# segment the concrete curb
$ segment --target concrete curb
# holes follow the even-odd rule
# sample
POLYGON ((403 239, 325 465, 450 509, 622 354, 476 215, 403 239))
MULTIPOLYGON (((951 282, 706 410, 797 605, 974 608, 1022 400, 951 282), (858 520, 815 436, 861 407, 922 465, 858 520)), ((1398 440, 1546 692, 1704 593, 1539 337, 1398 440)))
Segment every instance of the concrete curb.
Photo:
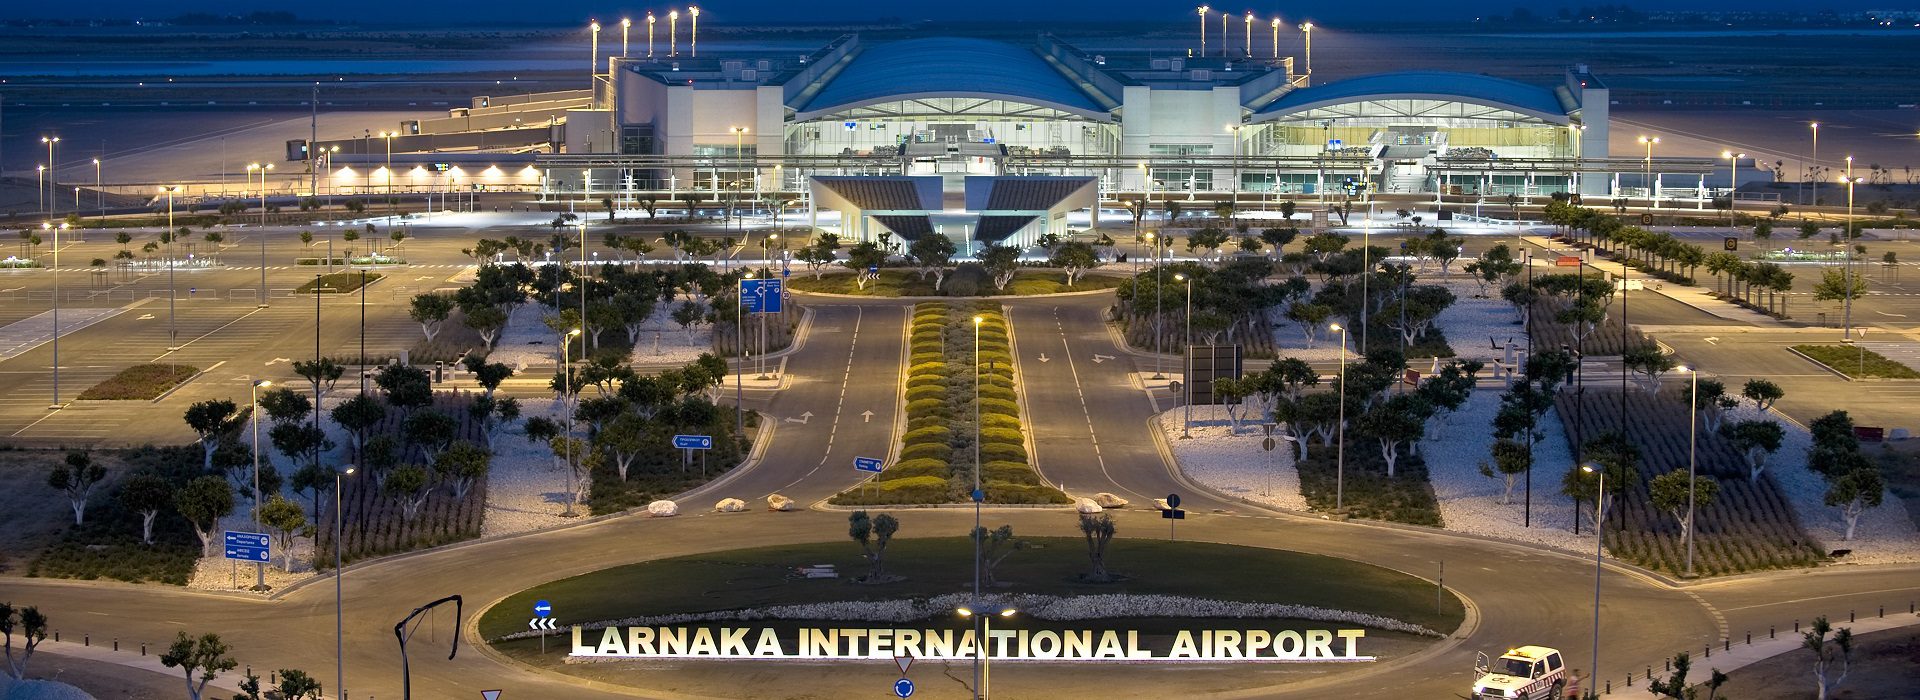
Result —
POLYGON ((905 302, 916 303, 929 301, 948 302, 983 301, 1003 301, 1081 296, 1090 296, 1112 292, 1113 288, 1105 289, 1030 295, 999 295, 968 297, 928 296, 906 296, 888 297, 793 290, 791 294, 829 298, 868 301, 905 302))

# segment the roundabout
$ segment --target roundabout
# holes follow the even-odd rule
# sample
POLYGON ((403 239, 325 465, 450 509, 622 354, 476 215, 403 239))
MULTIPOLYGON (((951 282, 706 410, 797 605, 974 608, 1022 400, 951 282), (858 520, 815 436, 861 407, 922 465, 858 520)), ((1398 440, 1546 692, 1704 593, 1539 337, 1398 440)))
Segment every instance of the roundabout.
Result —
POLYGON ((999 611, 982 637, 996 692, 1019 696, 1063 682, 1099 684, 1124 697, 1159 697, 1205 687, 1221 693, 1262 693, 1367 674, 1443 647, 1469 624, 1468 604, 1434 582, 1370 564, 1302 552, 1212 543, 1119 538, 1102 553, 1112 581, 1088 582, 1092 545, 1081 538, 1035 537, 1004 544, 980 601, 970 594, 972 542, 964 537, 898 539, 884 549, 886 583, 860 583, 872 567, 859 546, 848 541, 726 550, 612 567, 543 584, 503 597, 479 615, 474 627, 491 654, 536 670, 649 696, 726 697, 746 675, 768 686, 809 689, 793 696, 859 694, 891 681, 896 657, 911 657, 920 698, 970 695, 977 634, 969 608, 999 611), (530 617, 542 601, 550 604, 551 618, 530 617))

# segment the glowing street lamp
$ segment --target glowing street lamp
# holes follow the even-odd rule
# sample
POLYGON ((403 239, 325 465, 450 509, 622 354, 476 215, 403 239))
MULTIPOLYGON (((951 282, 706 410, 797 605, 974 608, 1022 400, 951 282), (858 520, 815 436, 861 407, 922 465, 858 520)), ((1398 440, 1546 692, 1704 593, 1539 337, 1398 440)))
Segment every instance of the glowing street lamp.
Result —
POLYGON ((1278 36, 1278 32, 1282 21, 1278 18, 1274 18, 1271 22, 1273 53, 1272 58, 1279 59, 1278 36))
POLYGON ((1009 605, 990 608, 983 608, 976 612, 973 608, 961 607, 955 610, 961 617, 977 620, 982 624, 982 632, 976 637, 975 654, 976 667, 975 700, 990 697, 989 689, 990 677, 990 657, 987 652, 988 644, 991 637, 991 619, 996 616, 1003 618, 1010 618, 1019 612, 1009 605))
POLYGON ((1600 587, 1604 540, 1604 526, 1603 508, 1605 489, 1605 478, 1604 469, 1597 469, 1593 462, 1581 466, 1582 472, 1596 474, 1599 478, 1595 505, 1596 517, 1595 528, 1596 542, 1594 602, 1593 649, 1590 672, 1592 678, 1598 678, 1598 658, 1600 631, 1600 587))
POLYGON ((1185 282, 1186 304, 1183 320, 1184 324, 1183 337, 1183 351, 1187 359, 1187 365, 1182 373, 1184 390, 1183 404, 1184 410, 1182 439, 1190 439, 1191 411, 1191 400, 1193 396, 1192 378, 1193 362, 1193 354, 1191 344, 1191 334, 1192 278, 1182 273, 1175 273, 1175 280, 1185 282))
POLYGON ((1196 8, 1200 19, 1200 45, 1199 56, 1204 57, 1206 54, 1206 18, 1210 10, 1210 6, 1203 5, 1196 8))
MULTIPOLYGON (((1813 202, 1818 203, 1818 190, 1819 180, 1811 175, 1818 166, 1818 131, 1820 124, 1812 121, 1809 125, 1811 131, 1812 147, 1811 162, 1803 166, 1804 175, 1803 180, 1808 180, 1814 183, 1812 196, 1813 202)), ((1802 204, 1807 203, 1803 200, 1802 204)))
POLYGON ((1698 400, 1698 369, 1687 366, 1682 366, 1677 369, 1690 374, 1690 385, 1689 400, 1691 404, 1689 428, 1688 504, 1686 528, 1686 574, 1690 576, 1694 575, 1695 529, 1694 516, 1697 509, 1696 494, 1696 475, 1697 471, 1696 456, 1699 405, 1698 400))
POLYGON ((1254 15, 1249 9, 1244 16, 1245 45, 1244 49, 1246 57, 1252 58, 1251 47, 1251 28, 1254 21, 1254 15))
POLYGON ((598 74, 597 49, 597 38, 602 26, 596 20, 590 21, 590 33, 591 37, 590 44, 590 70, 589 74, 591 86, 592 79, 598 74))
POLYGON ((632 24, 630 18, 622 18, 621 22, 622 36, 622 49, 621 56, 624 58, 628 56, 628 46, 629 30, 632 24))
POLYGON ((50 411, 62 408, 59 398, 59 371, 60 367, 59 354, 60 323, 59 316, 59 279, 58 275, 60 246, 59 233, 68 228, 68 224, 62 223, 56 226, 49 223, 43 223, 43 228, 50 231, 53 245, 52 268, 51 266, 53 293, 52 307, 53 331, 53 380, 52 401, 49 406, 50 411))
POLYGON ((647 57, 652 58, 654 55, 654 46, 655 26, 657 19, 653 12, 649 11, 646 16, 647 32, 647 57))
POLYGON ((1729 223, 1730 229, 1735 226, 1734 194, 1737 189, 1737 161, 1747 155, 1743 153, 1737 153, 1723 150, 1721 157, 1729 160, 1729 176, 1728 201, 1729 223))
POLYGON ((1220 14, 1222 25, 1220 42, 1222 51, 1222 58, 1227 57, 1229 53, 1228 34, 1228 22, 1230 14, 1222 10, 1220 14))
POLYGON ((57 196, 53 193, 57 192, 57 167, 54 154, 55 146, 61 139, 59 136, 43 137, 39 140, 47 146, 48 154, 47 164, 46 207, 50 210, 57 210, 57 196))
POLYGON ((700 14, 700 9, 696 6, 689 6, 689 12, 691 19, 690 53, 693 57, 697 57, 697 34, 698 18, 700 14))
POLYGON ((1847 156, 1847 170, 1842 179, 1847 188, 1847 217, 1844 233, 1842 237, 1843 247, 1845 296, 1844 303, 1843 338, 1851 339, 1851 307, 1855 293, 1851 271, 1853 255, 1853 242, 1857 234, 1854 209, 1854 189, 1856 184, 1863 182, 1865 178, 1857 178, 1851 175, 1853 156, 1847 156))
POLYGON ((1315 26, 1310 22, 1301 24, 1300 28, 1303 33, 1305 41, 1305 73, 1310 79, 1312 66, 1311 55, 1311 32, 1315 26))
POLYGON ((680 14, 677 9, 668 13, 670 29, 670 49, 669 56, 677 56, 677 20, 680 14))
POLYGON ((1647 203, 1646 212, 1650 215, 1656 203, 1657 191, 1651 172, 1651 156, 1654 145, 1660 143, 1660 137, 1650 137, 1642 135, 1638 137, 1637 141, 1645 147, 1643 183, 1647 190, 1647 203))

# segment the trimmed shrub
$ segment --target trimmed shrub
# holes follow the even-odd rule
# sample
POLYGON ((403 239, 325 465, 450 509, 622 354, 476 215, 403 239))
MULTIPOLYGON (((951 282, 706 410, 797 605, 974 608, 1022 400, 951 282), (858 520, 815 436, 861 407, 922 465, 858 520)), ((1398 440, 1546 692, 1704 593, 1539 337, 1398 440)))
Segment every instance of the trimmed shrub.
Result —
POLYGON ((981 425, 983 429, 1004 429, 1019 430, 1020 424, 1016 418, 1002 414, 983 413, 981 417, 981 425))
POLYGON ((982 398, 979 403, 982 414, 992 413, 1001 414, 1018 417, 1019 411, 1015 402, 1001 399, 982 398))
POLYGON ((949 370, 947 364, 941 361, 913 364, 907 372, 911 375, 931 375, 946 376, 949 370))
POLYGON ((1027 465, 1013 462, 995 461, 984 464, 982 470, 982 479, 990 483, 999 482, 1032 485, 1038 485, 1040 480, 1037 474, 1027 465))
POLYGON ((983 382, 979 390, 980 397, 984 399, 995 399, 1007 401, 1015 401, 1016 397, 1015 391, 1011 388, 997 385, 988 384, 983 382))
POLYGON ((924 443, 948 444, 951 439, 951 430, 945 427, 936 426, 912 430, 903 435, 902 442, 907 446, 924 443))
POLYGON ((906 392, 906 397, 909 402, 917 401, 923 399, 938 399, 944 401, 948 393, 944 385, 938 384, 924 383, 918 386, 909 387, 906 392))
POLYGON ((931 385, 939 386, 944 388, 946 383, 947 377, 939 374, 915 374, 908 377, 906 383, 909 390, 917 387, 931 385))
POLYGON ((1035 504, 1068 503, 1072 501, 1058 490, 1050 487, 1034 485, 1003 483, 989 483, 984 486, 988 503, 1035 504))
POLYGON ((945 358, 943 354, 937 351, 929 352, 920 352, 916 350, 910 357, 910 365, 916 366, 925 363, 943 362, 945 358))
POLYGON ((1017 444, 1001 443, 983 443, 980 448, 982 460, 986 462, 1005 461, 1023 463, 1027 463, 1027 456, 1023 446, 1017 444))
POLYGON ((951 419, 940 416, 925 416, 910 419, 906 428, 909 433, 922 429, 932 427, 946 427, 951 419))
POLYGON ((998 443, 1020 445, 1024 443, 1023 436, 1018 429, 994 428, 982 429, 980 437, 984 445, 998 443))
POLYGON ((952 448, 946 444, 934 443, 922 443, 903 448, 900 454, 900 459, 904 462, 917 459, 931 459, 938 460, 944 463, 950 461, 952 454, 952 448))
POLYGON ((940 398, 926 398, 912 401, 907 404, 908 415, 918 418, 930 416, 943 417, 950 417, 950 412, 944 399, 940 398))
POLYGON ((943 461, 933 459, 922 458, 918 459, 905 459, 889 467, 877 478, 882 481, 893 481, 910 478, 926 476, 938 477, 944 480, 948 472, 948 465, 943 461))

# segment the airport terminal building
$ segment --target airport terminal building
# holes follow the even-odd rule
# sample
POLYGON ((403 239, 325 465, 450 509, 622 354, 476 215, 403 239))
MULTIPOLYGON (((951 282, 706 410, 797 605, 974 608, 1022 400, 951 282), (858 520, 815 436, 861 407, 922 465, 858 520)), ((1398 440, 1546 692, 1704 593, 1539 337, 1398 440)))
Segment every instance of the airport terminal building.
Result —
MULTIPOLYGON (((1434 200, 1576 193, 1602 197, 1620 192, 1623 173, 1636 184, 1653 162, 1609 158, 1609 90, 1584 66, 1574 66, 1548 85, 1464 73, 1399 72, 1318 83, 1290 57, 1217 56, 1098 55, 1045 34, 1026 44, 956 36, 874 41, 849 33, 806 55, 721 56, 654 53, 606 58, 589 91, 512 98, 479 98, 447 119, 406 124, 394 151, 522 148, 526 161, 500 166, 557 197, 765 202, 775 198, 840 211, 847 232, 863 238, 883 229, 908 236, 946 228, 939 218, 961 212, 1003 220, 960 224, 970 237, 1026 239, 1063 228, 1064 214, 1140 202, 1191 201, 1201 210, 1227 198, 1243 209, 1286 198, 1323 202, 1360 196, 1434 200)), ((1702 166, 1662 158, 1661 172, 1697 178, 1702 166)), ((349 149, 371 154, 381 145, 362 143, 349 149)))

